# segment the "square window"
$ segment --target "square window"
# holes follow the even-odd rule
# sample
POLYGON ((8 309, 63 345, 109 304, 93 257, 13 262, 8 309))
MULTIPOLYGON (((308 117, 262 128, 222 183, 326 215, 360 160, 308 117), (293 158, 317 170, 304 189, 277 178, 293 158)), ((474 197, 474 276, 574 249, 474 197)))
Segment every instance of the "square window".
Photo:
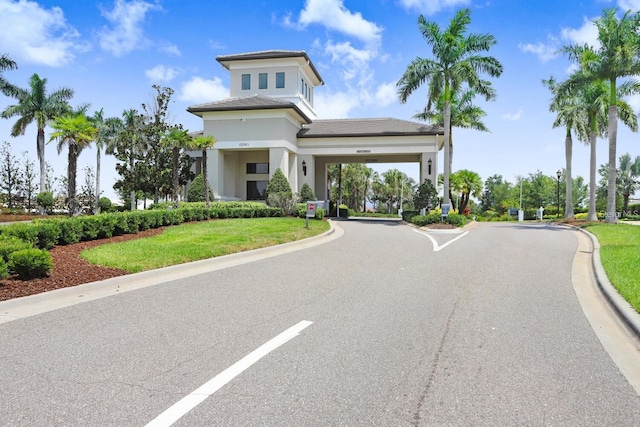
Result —
POLYGON ((242 90, 250 90, 250 74, 242 74, 242 90))
POLYGON ((260 73, 259 76, 259 89, 267 89, 267 88, 268 82, 267 84, 268 74, 266 73, 260 73))
POLYGON ((283 72, 277 72, 276 75, 276 88, 284 88, 285 86, 285 73, 283 72))

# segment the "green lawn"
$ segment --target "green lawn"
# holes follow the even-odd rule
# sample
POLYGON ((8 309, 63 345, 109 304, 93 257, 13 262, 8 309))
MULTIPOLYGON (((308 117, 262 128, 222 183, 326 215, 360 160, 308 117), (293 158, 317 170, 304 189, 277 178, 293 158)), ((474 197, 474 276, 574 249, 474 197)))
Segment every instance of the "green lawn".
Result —
POLYGON ((305 219, 293 218, 255 218, 251 219, 231 219, 192 223, 170 227, 158 236, 102 245, 82 252, 80 256, 91 263, 125 270, 132 273, 148 270, 260 248, 302 239, 320 234, 329 229, 329 223, 325 221, 310 220, 308 231, 305 219))
POLYGON ((611 283, 630 304, 640 313, 640 226, 625 224, 599 224, 588 226, 587 230, 596 236, 601 246, 600 250, 601 262, 611 283))

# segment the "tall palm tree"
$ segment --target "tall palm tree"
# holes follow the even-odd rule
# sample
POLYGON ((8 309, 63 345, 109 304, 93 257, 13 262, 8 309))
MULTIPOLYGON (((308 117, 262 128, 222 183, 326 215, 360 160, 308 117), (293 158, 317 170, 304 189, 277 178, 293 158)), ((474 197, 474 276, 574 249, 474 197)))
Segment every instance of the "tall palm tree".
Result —
POLYGON ((50 141, 58 140, 57 150, 60 154, 65 144, 68 146, 68 201, 69 215, 74 217, 78 212, 78 208, 76 200, 76 190, 77 162, 80 152, 94 140, 98 131, 84 113, 77 113, 75 114, 68 114, 55 118, 51 125, 54 130, 50 137, 50 141))
POLYGON ((17 89, 4 78, 3 73, 6 70, 13 70, 17 69, 17 65, 15 61, 11 60, 9 56, 5 54, 0 55, 0 92, 8 96, 14 97, 17 89))
POLYGON ((205 202, 208 209, 210 206, 210 202, 208 177, 207 166, 207 150, 215 145, 216 141, 213 136, 207 136, 201 135, 193 138, 190 144, 190 148, 194 149, 198 149, 202 150, 202 172, 204 180, 205 202))
POLYGON ((101 192, 101 188, 100 184, 101 180, 101 160, 102 150, 104 149, 107 154, 112 154, 114 149, 115 139, 118 130, 121 123, 119 119, 114 117, 108 118, 104 117, 103 109, 95 111, 93 115, 89 119, 97 131, 95 139, 96 153, 96 199, 94 209, 95 214, 99 214, 99 200, 101 192))
MULTIPOLYGON (((611 223, 617 222, 616 207, 616 159, 618 110, 617 105, 617 79, 640 75, 640 12, 627 11, 622 17, 618 19, 616 7, 604 10, 601 16, 594 21, 598 34, 599 47, 587 59, 582 54, 582 49, 578 46, 565 46, 561 51, 568 54, 569 58, 578 62, 582 61, 587 71, 581 75, 581 81, 595 81, 602 80, 609 81, 610 86, 608 116, 609 164, 606 222, 611 223)), ((583 83, 577 79, 574 79, 576 84, 583 83)))
MULTIPOLYGON (((597 221, 596 204, 596 191, 597 187, 596 176, 597 171, 596 150, 597 137, 606 137, 610 129, 610 114, 611 85, 610 80, 602 78, 595 80, 589 67, 598 54, 593 48, 587 45, 574 45, 563 49, 573 59, 577 61, 580 68, 565 81, 554 87, 555 101, 559 103, 566 103, 568 99, 573 97, 586 114, 586 126, 587 136, 585 140, 584 128, 580 125, 578 136, 580 140, 590 145, 590 188, 588 221, 597 221)), ((638 131, 638 120, 631 107, 623 98, 630 95, 640 93, 640 83, 633 81, 626 81, 621 84, 617 85, 615 89, 616 109, 617 115, 622 122, 634 132, 638 131)), ((607 219, 611 216, 607 214, 607 219)))
POLYGON ((564 215, 565 219, 574 217, 572 191, 572 149, 573 145, 572 132, 576 132, 579 139, 583 141, 587 140, 588 131, 586 129, 587 124, 586 111, 587 106, 582 103, 580 97, 576 94, 564 94, 558 95, 559 83, 552 77, 547 80, 542 80, 542 82, 551 92, 554 96, 551 101, 549 110, 558 114, 557 115, 552 127, 565 127, 565 187, 566 193, 564 215))
MULTIPOLYGON (((449 141, 449 170, 452 174, 453 144, 453 128, 456 127, 466 129, 471 129, 486 132, 490 132, 488 128, 482 120, 486 116, 486 112, 481 108, 473 104, 473 99, 476 95, 475 91, 466 90, 461 93, 453 93, 450 105, 451 113, 450 118, 449 141)), ((414 115, 414 118, 430 121, 433 125, 439 125, 444 127, 444 100, 441 96, 434 109, 430 110, 425 109, 423 112, 414 115)), ((495 99, 495 91, 491 88, 492 95, 491 99, 495 99)))
MULTIPOLYGON (((30 77, 28 89, 16 88, 12 96, 18 100, 18 104, 9 106, 0 114, 4 118, 19 117, 12 127, 11 136, 15 137, 24 134, 27 126, 35 121, 37 125, 37 156, 40 168, 40 192, 45 188, 46 165, 45 160, 45 134, 44 130, 47 124, 52 121, 55 117, 63 115, 71 110, 67 101, 71 99, 74 93, 72 89, 63 87, 50 93, 47 92, 47 78, 41 79, 36 73, 30 77)), ((42 207, 40 213, 44 213, 42 207)))
MULTIPOLYGON (((433 59, 417 57, 410 63, 403 75, 397 83, 399 99, 403 103, 407 101, 408 97, 424 83, 428 81, 428 96, 427 109, 442 96, 444 101, 444 140, 449 142, 451 125, 451 105, 452 96, 464 84, 488 100, 494 95, 489 82, 480 78, 478 73, 486 73, 492 77, 499 77, 503 70, 502 64, 496 59, 490 56, 482 56, 477 53, 489 50, 496 42, 494 36, 487 34, 465 34, 470 22, 471 9, 462 9, 455 14, 448 27, 443 31, 435 22, 428 22, 421 14, 418 20, 418 25, 423 37, 431 47, 433 59)), ((447 142, 444 146, 444 202, 449 204, 450 147, 447 142)))
POLYGON ((180 187, 179 184, 179 160, 180 150, 188 147, 191 143, 192 139, 189 135, 187 130, 183 130, 181 126, 172 126, 169 130, 161 139, 161 144, 172 149, 172 188, 173 186, 172 197, 173 205, 176 209, 178 206, 178 195, 180 187))

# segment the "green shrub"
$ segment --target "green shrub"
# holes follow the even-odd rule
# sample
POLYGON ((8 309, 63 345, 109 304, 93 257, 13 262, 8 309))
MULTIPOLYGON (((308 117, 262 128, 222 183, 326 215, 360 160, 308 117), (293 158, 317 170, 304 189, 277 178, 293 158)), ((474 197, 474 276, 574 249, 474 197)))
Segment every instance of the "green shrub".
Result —
POLYGON ((0 258, 3 262, 7 262, 11 253, 22 250, 34 248, 32 244, 21 239, 15 236, 0 235, 0 258))
POLYGON ((98 201, 98 208, 100 212, 108 212, 112 209, 112 204, 110 199, 106 197, 100 197, 98 201))
POLYGON ((77 243, 81 240, 83 231, 83 227, 81 223, 77 221, 73 221, 73 217, 68 219, 60 220, 59 222, 61 231, 59 241, 60 244, 65 245, 70 244, 77 243))
MULTIPOLYGON (((200 174, 195 177, 190 186, 187 195, 187 200, 190 202, 205 202, 204 178, 202 174, 200 174)), ((213 200, 213 194, 209 188, 209 196, 210 200, 213 200)))
POLYGON ((20 279, 25 280, 44 277, 48 275, 53 266, 51 254, 45 250, 39 249, 23 249, 25 250, 16 251, 9 255, 8 268, 9 272, 13 274, 17 274, 20 279))
POLYGON ((419 215, 412 217, 410 221, 415 224, 421 227, 429 224, 438 223, 442 222, 442 218, 440 214, 434 213, 430 213, 426 215, 419 215))
POLYGON ((36 196, 36 201, 37 205, 43 208, 46 212, 50 212, 52 208, 54 205, 54 198, 52 193, 50 192, 45 191, 40 193, 36 196))
POLYGON ((305 203, 308 201, 312 201, 316 200, 316 197, 313 191, 310 186, 306 183, 305 182, 301 188, 300 195, 300 202, 305 203))
POLYGON ((5 279, 9 277, 9 273, 7 264, 4 259, 0 259, 0 280, 5 279))
POLYGON ((446 218, 446 222, 457 227, 461 227, 465 225, 467 221, 467 219, 465 215, 457 214, 449 214, 446 218))
POLYGON ((10 236, 14 236, 19 238, 24 241, 29 242, 31 245, 36 246, 38 242, 38 234, 37 230, 32 223, 15 223, 7 226, 3 226, 1 230, 3 235, 10 236))
POLYGON ((269 181, 267 187, 265 191, 265 200, 267 200, 268 204, 271 205, 273 204, 269 201, 269 196, 281 193, 285 193, 278 198, 289 198, 293 195, 291 187, 289 182, 280 168, 278 168, 274 173, 272 177, 269 181))
POLYGON ((58 243, 61 233, 61 228, 59 222, 55 221, 41 220, 35 220, 33 225, 36 230, 37 234, 37 241, 36 246, 40 249, 45 249, 47 250, 52 248, 58 243))

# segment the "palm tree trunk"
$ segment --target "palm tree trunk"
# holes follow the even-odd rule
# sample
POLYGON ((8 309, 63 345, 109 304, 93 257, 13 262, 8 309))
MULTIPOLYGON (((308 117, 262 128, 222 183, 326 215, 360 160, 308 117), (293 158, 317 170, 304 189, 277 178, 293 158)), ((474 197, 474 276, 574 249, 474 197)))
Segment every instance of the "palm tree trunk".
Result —
POLYGON ((76 184, 78 148, 75 142, 70 141, 68 148, 68 199, 69 216, 74 216, 77 214, 76 197, 76 184))
POLYGON ((204 182, 205 199, 206 207, 210 208, 209 186, 208 182, 207 161, 207 149, 205 148, 202 152, 202 170, 204 182))
POLYGON ((174 208, 178 208, 179 178, 178 170, 179 166, 179 147, 173 147, 173 177, 173 204, 174 208))
MULTIPOLYGON (((39 192, 45 191, 46 164, 45 161, 45 152, 44 129, 39 127, 37 134, 37 156, 39 161, 40 171, 40 181, 39 192)), ((40 206, 39 209, 39 214, 44 216, 44 207, 40 206)))
POLYGON ((444 204, 450 204, 451 200, 449 192, 450 186, 450 181, 449 177, 451 172, 450 167, 450 146, 448 142, 450 138, 450 118, 451 113, 450 106, 450 102, 447 98, 444 103, 444 157, 443 188, 443 199, 444 204))
POLYGON ((100 146, 96 144, 97 153, 96 160, 96 192, 95 201, 94 214, 99 214, 100 212, 99 206, 100 192, 100 182, 101 160, 101 151, 100 146))
POLYGON ((609 167, 607 201, 607 211, 605 217, 605 223, 617 223, 616 206, 616 179, 617 175, 616 170, 616 154, 617 132, 617 106, 615 105, 610 105, 608 114, 609 124, 609 167))
POLYGON ((572 139, 570 129, 568 129, 567 134, 565 140, 565 156, 566 160, 565 173, 565 187, 566 185, 565 209, 564 218, 574 218, 572 191, 572 139))
POLYGON ((589 188, 590 192, 589 197, 589 208, 587 220, 590 221, 598 221, 596 210, 596 167, 597 169, 596 160, 596 133, 593 131, 591 131, 590 136, 590 175, 589 188))
MULTIPOLYGON (((135 212, 136 208, 136 202, 135 197, 136 193, 134 189, 132 189, 130 193, 130 210, 135 212)), ((133 149, 130 155, 130 169, 132 176, 132 187, 133 185, 133 177, 135 164, 134 161, 135 161, 133 151, 133 149)))

